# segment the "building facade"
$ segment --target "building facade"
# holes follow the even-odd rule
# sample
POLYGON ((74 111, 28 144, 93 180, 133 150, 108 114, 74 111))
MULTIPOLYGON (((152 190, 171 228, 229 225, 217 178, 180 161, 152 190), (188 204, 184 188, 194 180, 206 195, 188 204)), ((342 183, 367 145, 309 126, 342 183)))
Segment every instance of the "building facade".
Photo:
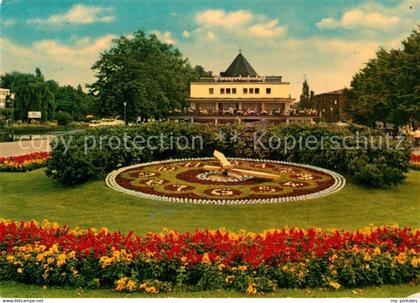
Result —
POLYGON ((345 107, 345 101, 344 88, 339 90, 318 94, 315 97, 316 106, 321 121, 330 123, 333 122, 343 122, 347 121, 348 117, 344 109, 345 107))
POLYGON ((4 109, 6 106, 6 102, 7 98, 10 94, 10 90, 8 89, 0 88, 0 109, 4 109))
MULTIPOLYGON (((196 82, 192 82, 190 88, 189 109, 186 113, 178 112, 179 118, 196 122, 211 123, 250 122, 254 122, 264 120, 270 122, 289 122, 293 121, 304 122, 313 122, 312 116, 294 114, 290 109, 291 104, 295 99, 291 98, 290 93, 290 83, 283 81, 281 76, 260 76, 240 52, 225 72, 222 72, 217 76, 209 78, 202 78, 196 82)), ((175 112, 172 118, 176 118, 175 112)))

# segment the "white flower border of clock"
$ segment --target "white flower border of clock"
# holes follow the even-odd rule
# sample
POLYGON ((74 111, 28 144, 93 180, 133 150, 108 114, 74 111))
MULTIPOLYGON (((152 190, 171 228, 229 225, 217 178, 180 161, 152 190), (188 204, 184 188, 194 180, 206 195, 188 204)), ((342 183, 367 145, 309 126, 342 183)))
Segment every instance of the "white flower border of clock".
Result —
POLYGON ((345 186, 346 182, 345 178, 341 175, 333 171, 315 166, 291 162, 273 160, 269 160, 246 158, 229 158, 229 160, 263 162, 268 163, 283 164, 312 169, 329 174, 334 180, 334 184, 324 190, 304 195, 294 196, 285 196, 276 198, 258 199, 203 199, 181 198, 159 195, 149 194, 125 188, 116 182, 116 177, 125 170, 152 165, 188 161, 193 161, 214 160, 214 158, 208 157, 204 158, 194 158, 172 159, 137 164, 121 168, 108 174, 105 180, 108 187, 126 194, 132 195, 148 199, 178 203, 202 204, 219 205, 233 205, 256 204, 267 204, 305 200, 313 199, 325 196, 339 191, 345 186))

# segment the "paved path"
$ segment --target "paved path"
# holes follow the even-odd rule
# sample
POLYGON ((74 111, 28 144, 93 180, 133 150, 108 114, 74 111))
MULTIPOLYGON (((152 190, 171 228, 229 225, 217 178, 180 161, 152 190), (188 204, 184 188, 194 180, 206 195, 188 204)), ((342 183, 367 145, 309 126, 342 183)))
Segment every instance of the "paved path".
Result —
POLYGON ((13 142, 6 142, 0 143, 0 157, 4 157, 22 155, 34 152, 41 152, 50 151, 50 142, 52 138, 41 138, 43 139, 24 140, 13 142))

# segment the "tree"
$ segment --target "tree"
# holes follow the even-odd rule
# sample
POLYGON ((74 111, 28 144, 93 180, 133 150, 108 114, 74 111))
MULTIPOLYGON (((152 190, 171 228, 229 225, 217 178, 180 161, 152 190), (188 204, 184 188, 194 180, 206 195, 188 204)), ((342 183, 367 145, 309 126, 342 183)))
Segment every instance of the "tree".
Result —
POLYGON ((91 113, 92 109, 93 97, 88 95, 84 93, 80 84, 76 89, 69 85, 59 87, 56 93, 56 102, 57 106, 56 110, 69 113, 74 120, 80 120, 84 118, 87 114, 91 113))
POLYGON ((396 127, 410 123, 414 126, 419 119, 420 113, 420 33, 417 28, 403 43, 403 49, 400 49, 387 51, 381 48, 376 54, 376 58, 369 60, 365 67, 353 76, 350 89, 346 93, 346 110, 356 122, 370 126, 375 126, 377 121, 394 124, 396 127))
POLYGON ((27 114, 28 111, 41 111, 41 121, 54 120, 56 111, 62 111, 71 114, 72 118, 77 120, 83 118, 86 114, 91 113, 92 109, 93 97, 84 93, 80 84, 77 89, 70 86, 60 86, 55 80, 49 80, 45 81, 40 69, 36 67, 35 75, 31 74, 17 72, 7 73, 0 76, 0 86, 9 89, 16 94, 14 102, 14 116, 15 120, 28 121, 27 114))
POLYGON ((114 46, 101 54, 99 59, 92 67, 98 80, 89 86, 91 94, 97 97, 94 107, 98 116, 123 116, 124 107, 122 103, 127 102, 127 120, 132 121, 139 117, 145 120, 152 118, 158 119, 166 116, 169 110, 186 107, 186 99, 188 95, 189 83, 195 76, 194 71, 188 62, 174 46, 160 42, 155 35, 147 35, 141 31, 136 31, 131 39, 124 36, 114 40, 114 46))
POLYGON ((51 120, 53 117, 55 109, 55 99, 54 95, 50 90, 49 83, 45 82, 39 67, 36 71, 36 75, 22 73, 18 72, 6 73, 0 77, 0 86, 9 89, 16 94, 14 102, 14 119, 17 120, 28 121, 27 115, 28 111, 41 111, 42 121, 51 120))
POLYGON ((199 80, 200 78, 207 77, 212 77, 212 72, 210 71, 206 71, 204 67, 200 65, 196 65, 194 68, 194 79, 192 80, 199 80))
POLYGON ((298 104, 298 108, 301 109, 314 109, 315 107, 315 96, 314 91, 310 90, 307 80, 304 80, 302 87, 302 93, 300 96, 300 100, 298 104))

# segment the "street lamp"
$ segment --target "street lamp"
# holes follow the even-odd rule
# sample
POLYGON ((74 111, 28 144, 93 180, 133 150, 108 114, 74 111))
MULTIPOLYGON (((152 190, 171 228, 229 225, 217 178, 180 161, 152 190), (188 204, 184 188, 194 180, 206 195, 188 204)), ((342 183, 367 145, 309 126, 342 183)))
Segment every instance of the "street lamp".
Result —
POLYGON ((124 106, 124 122, 127 127, 126 113, 126 110, 127 102, 123 102, 124 106))
POLYGON ((11 125, 12 131, 12 141, 14 141, 14 105, 15 93, 10 93, 9 97, 12 102, 12 121, 11 125))

